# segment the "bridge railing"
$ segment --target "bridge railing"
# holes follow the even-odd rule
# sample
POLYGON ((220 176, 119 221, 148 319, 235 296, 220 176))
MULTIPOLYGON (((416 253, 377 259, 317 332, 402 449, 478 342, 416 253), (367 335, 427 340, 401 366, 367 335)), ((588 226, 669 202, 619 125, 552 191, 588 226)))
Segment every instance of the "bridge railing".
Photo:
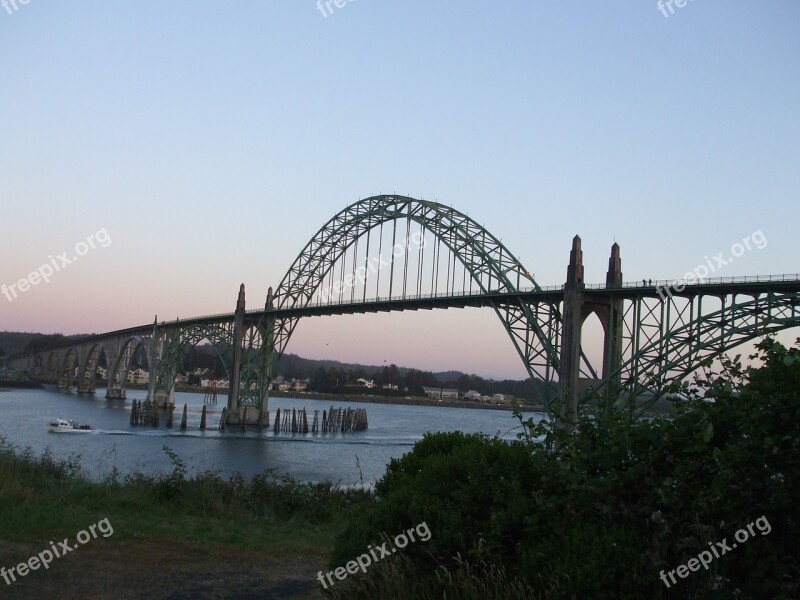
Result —
MULTIPOLYGON (((512 295, 518 293, 526 294, 534 292, 558 292, 564 289, 564 284, 551 286, 529 287, 521 288, 514 292, 507 292, 503 290, 492 290, 485 292, 478 290, 466 290, 462 292, 445 292, 434 294, 381 296, 377 297, 339 298, 318 301, 309 303, 303 306, 309 308, 376 303, 448 298, 459 298, 508 293, 512 295)), ((777 275, 739 276, 724 278, 705 278, 701 281, 694 280, 688 285, 719 285, 788 282, 800 282, 800 274, 779 274, 777 275)), ((648 289, 656 287, 669 287, 682 282, 681 278, 667 280, 648 280, 623 282, 620 287, 628 289, 635 288, 648 289)), ((605 283, 585 284, 584 289, 608 289, 605 283)), ((247 311, 256 314, 263 311, 259 310, 247 311)))
MULTIPOLYGON (((397 295, 381 297, 332 299, 308 303, 304 308, 382 303, 431 299, 477 297, 485 295, 508 293, 512 295, 517 293, 526 294, 537 292, 545 293, 563 291, 563 285, 541 286, 537 289, 531 286, 519 289, 515 292, 506 292, 502 290, 492 290, 485 292, 478 290, 466 290, 462 292, 446 292, 416 295, 397 295)), ((720 285, 786 282, 800 282, 800 274, 777 274, 774 275, 738 276, 723 278, 705 278, 701 281, 693 281, 690 285, 720 285)), ((157 326, 178 325, 184 322, 213 321, 226 321, 234 318, 234 313, 228 312, 174 320, 159 320, 157 326)), ((679 279, 649 280, 623 282, 620 287, 628 289, 636 288, 645 289, 670 287, 678 283, 686 283, 679 279)), ((150 327, 149 324, 107 333, 100 336, 116 335, 150 327)), ((608 288, 605 283, 585 284, 584 289, 600 290, 608 288)), ((262 314, 263 308, 247 310, 246 314, 262 314)), ((66 347, 80 343, 81 339, 62 345, 66 347)), ((87 336, 86 340, 95 339, 98 335, 87 336)))
MULTIPOLYGON (((671 287, 677 284, 690 285, 721 285, 742 284, 794 282, 800 281, 800 274, 777 274, 773 275, 739 276, 695 279, 690 282, 682 278, 669 279, 663 280, 647 280, 623 282, 620 287, 625 288, 636 288, 671 287)), ((584 289, 607 289, 608 286, 604 283, 597 284, 586 284, 584 289)))
MULTIPOLYGON (((412 295, 405 295, 383 296, 365 298, 361 297, 357 298, 348 298, 323 300, 309 303, 303 306, 309 308, 333 306, 363 304, 381 302, 391 302, 449 298, 455 298, 476 297, 488 295, 508 293, 513 294, 522 292, 527 293, 535 291, 535 287, 527 287, 514 292, 509 292, 505 290, 490 290, 487 292, 480 290, 470 290, 412 295)), ((540 290, 549 291, 555 291, 563 288, 563 286, 552 286, 549 288, 540 288, 540 290)))

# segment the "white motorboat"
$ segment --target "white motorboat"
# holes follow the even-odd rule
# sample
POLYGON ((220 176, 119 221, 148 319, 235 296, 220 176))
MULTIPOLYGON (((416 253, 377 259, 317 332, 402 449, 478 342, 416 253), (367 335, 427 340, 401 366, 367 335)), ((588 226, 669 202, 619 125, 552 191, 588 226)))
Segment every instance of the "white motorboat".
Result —
POLYGON ((54 422, 50 423, 49 428, 49 432, 74 433, 90 433, 93 428, 89 425, 82 425, 78 424, 73 421, 64 419, 58 419, 54 422))

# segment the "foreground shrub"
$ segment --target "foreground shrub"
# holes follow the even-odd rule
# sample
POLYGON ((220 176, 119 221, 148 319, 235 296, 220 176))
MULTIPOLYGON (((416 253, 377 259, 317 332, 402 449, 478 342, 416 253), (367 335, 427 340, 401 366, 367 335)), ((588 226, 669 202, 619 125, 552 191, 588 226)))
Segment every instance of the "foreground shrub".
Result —
POLYGON ((500 440, 456 433, 426 435, 408 455, 391 461, 386 473, 375 487, 379 500, 373 509, 357 516, 339 539, 332 558, 332 564, 341 565, 366 551, 368 544, 375 544, 382 532, 391 536, 425 522, 433 535, 429 541, 409 544, 403 553, 425 563, 424 556, 453 556, 458 552, 466 556, 474 556, 479 552, 492 554, 499 562, 512 561, 522 537, 529 499, 536 488, 537 477, 529 447, 519 442, 508 444, 500 440))
MULTIPOLYGON (((339 536, 330 566, 341 566, 361 554, 384 533, 390 536, 425 521, 433 534, 429 542, 411 544, 402 551, 403 561, 391 566, 394 556, 364 575, 349 575, 350 580, 362 579, 365 591, 394 568, 396 580, 415 577, 436 583, 444 571, 454 580, 463 572, 463 559, 481 566, 483 574, 502 572, 502 581, 519 582, 537 591, 519 591, 521 598, 536 592, 541 598, 602 597, 792 598, 800 595, 800 531, 796 507, 800 501, 800 353, 767 339, 758 346, 763 366, 743 369, 737 360, 722 360, 723 375, 709 377, 686 391, 689 399, 678 404, 675 419, 638 420, 625 410, 582 416, 573 434, 566 436, 556 423, 526 423, 529 443, 523 444, 455 433, 428 435, 408 455, 393 461, 376 487, 376 500, 339 536), (734 549, 667 588, 658 575, 668 573, 717 542, 733 543, 735 532, 763 516, 772 530, 760 531, 734 549), (543 435, 549 444, 530 443, 543 435)), ((372 597, 352 583, 354 599, 372 597)))

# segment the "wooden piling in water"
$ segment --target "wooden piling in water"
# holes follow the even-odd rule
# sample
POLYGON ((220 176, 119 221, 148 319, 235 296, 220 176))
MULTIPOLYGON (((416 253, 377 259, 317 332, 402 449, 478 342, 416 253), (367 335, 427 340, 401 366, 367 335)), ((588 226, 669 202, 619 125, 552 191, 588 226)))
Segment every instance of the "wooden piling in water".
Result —
POLYGON ((181 430, 186 430, 187 426, 187 404, 184 404, 182 417, 180 427, 181 430))
POLYGON ((223 407, 219 428, 220 431, 224 431, 226 427, 227 409, 227 407, 223 407))
MULTIPOLYGON (((311 433, 324 433, 353 432, 367 429, 367 410, 361 408, 355 409, 348 407, 343 408, 331 406, 328 410, 323 410, 320 417, 320 410, 314 410, 314 415, 311 426, 311 433)), ((291 415, 288 409, 277 408, 273 429, 273 433, 300 433, 305 434, 309 433, 309 422, 307 410, 304 406, 302 409, 291 409, 291 415)))
POLYGON ((200 424, 200 430, 203 431, 206 429, 207 409, 206 405, 203 405, 200 424))

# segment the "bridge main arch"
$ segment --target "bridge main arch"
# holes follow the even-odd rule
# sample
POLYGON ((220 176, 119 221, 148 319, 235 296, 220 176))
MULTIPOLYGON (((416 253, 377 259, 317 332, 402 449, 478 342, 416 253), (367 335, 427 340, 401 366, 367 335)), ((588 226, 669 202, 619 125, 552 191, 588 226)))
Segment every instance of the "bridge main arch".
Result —
MULTIPOLYGON (((378 195, 355 202, 335 215, 323 225, 301 251, 268 301, 275 309, 304 307, 309 305, 339 259, 362 238, 369 240, 370 232, 388 222, 396 224, 401 221, 418 224, 423 232, 429 232, 458 260, 482 294, 518 292, 523 287, 541 289, 531 274, 497 237, 464 213, 439 203, 396 195, 378 195)), ((539 388, 542 393, 540 399, 547 405, 552 398, 551 389, 559 364, 560 311, 557 305, 532 305, 518 299, 489 302, 506 329, 530 377, 546 384, 539 388)), ((300 317, 278 318, 266 328, 275 333, 267 343, 269 379, 275 360, 283 354, 300 317)), ((407 226, 405 241, 410 230, 407 226)))

